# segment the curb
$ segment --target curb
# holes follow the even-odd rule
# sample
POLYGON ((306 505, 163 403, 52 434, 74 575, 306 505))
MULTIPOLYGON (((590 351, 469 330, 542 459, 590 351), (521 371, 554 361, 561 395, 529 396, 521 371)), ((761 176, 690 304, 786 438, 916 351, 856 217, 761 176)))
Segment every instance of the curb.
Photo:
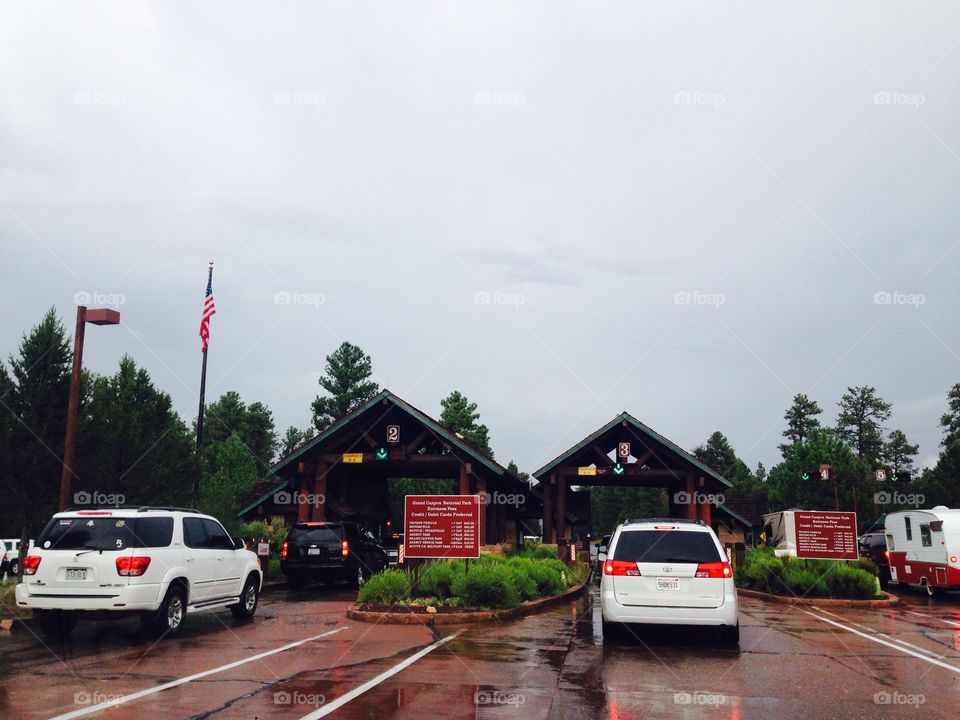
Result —
POLYGON ((789 597, 771 594, 744 588, 737 588, 738 596, 753 598, 775 603, 793 605, 801 605, 831 607, 869 608, 881 608, 900 604, 900 598, 890 593, 882 592, 883 598, 863 600, 853 599, 789 597))
POLYGON ((361 610, 358 603, 353 604, 347 611, 347 617, 353 620, 365 622, 408 625, 456 625, 507 620, 527 615, 567 600, 581 593, 590 584, 588 580, 557 596, 552 596, 526 602, 515 608, 501 610, 477 611, 468 611, 457 613, 407 613, 380 611, 369 611, 361 610))

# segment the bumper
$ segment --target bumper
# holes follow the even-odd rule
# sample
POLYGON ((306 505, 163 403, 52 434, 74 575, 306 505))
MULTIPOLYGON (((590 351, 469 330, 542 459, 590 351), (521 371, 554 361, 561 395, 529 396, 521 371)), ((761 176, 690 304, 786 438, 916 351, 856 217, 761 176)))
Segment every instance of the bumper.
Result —
POLYGON ((601 609, 603 619, 608 622, 626 623, 704 626, 736 626, 738 622, 738 605, 736 592, 725 594, 723 604, 715 608, 648 606, 625 606, 616 601, 612 588, 601 590, 601 609))
POLYGON ((36 610, 114 611, 112 612, 147 611, 154 611, 159 608, 161 600, 161 584, 132 585, 116 590, 116 594, 112 593, 108 596, 74 596, 31 594, 28 581, 16 586, 16 601, 17 607, 36 610))
POLYGON ((281 564, 281 572, 288 577, 292 574, 313 578, 334 579, 342 579, 351 577, 350 567, 342 563, 324 564, 292 562, 284 561, 281 564))

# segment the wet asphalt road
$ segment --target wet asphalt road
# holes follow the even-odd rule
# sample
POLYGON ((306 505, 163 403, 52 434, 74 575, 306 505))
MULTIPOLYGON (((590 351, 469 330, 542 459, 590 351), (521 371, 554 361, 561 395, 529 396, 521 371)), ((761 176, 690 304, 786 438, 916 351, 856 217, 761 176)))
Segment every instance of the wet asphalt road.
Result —
POLYGON ((438 634, 425 627, 374 625, 346 620, 345 611, 355 595, 347 589, 322 588, 296 593, 280 591, 265 595, 254 624, 236 624, 228 613, 191 615, 181 637, 153 643, 138 636, 136 621, 80 624, 68 645, 45 645, 22 624, 0 637, 0 718, 46 718, 87 710, 129 694, 176 684, 85 717, 107 718, 301 718, 305 716, 360 719, 405 718, 607 718, 614 720, 665 718, 952 718, 960 704, 960 597, 934 598, 902 591, 903 605, 883 610, 805 609, 741 599, 741 642, 739 651, 721 647, 707 631, 663 630, 604 644, 600 635, 597 590, 551 611, 490 627, 443 628, 438 634), (212 670, 217 672, 185 681, 188 676, 212 670))

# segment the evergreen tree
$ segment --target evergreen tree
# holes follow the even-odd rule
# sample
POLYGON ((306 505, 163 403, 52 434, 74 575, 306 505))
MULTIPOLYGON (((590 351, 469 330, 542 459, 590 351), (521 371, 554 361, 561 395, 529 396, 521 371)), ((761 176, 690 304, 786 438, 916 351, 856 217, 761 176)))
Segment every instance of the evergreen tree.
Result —
POLYGON ((811 400, 804 394, 796 394, 793 403, 784 416, 788 423, 788 428, 781 433, 791 442, 780 444, 779 448, 784 456, 793 448, 804 443, 810 432, 820 426, 817 416, 821 414, 822 410, 816 401, 811 400))
POLYGON ((201 486, 200 503, 201 510, 218 518, 232 535, 238 531, 240 522, 238 516, 243 502, 253 489, 258 477, 257 463, 238 435, 232 435, 225 441, 215 446, 215 471, 207 477, 201 486))
POLYGON ((861 387, 849 387, 838 405, 840 409, 837 422, 837 432, 854 450, 860 458, 875 465, 880 458, 883 450, 882 423, 888 420, 891 414, 891 405, 877 396, 875 388, 867 386, 861 387))
POLYGON ((348 342, 343 342, 340 347, 326 358, 325 375, 319 379, 319 384, 330 396, 324 397, 318 395, 312 404, 314 428, 319 432, 327 428, 337 420, 358 407, 376 395, 379 391, 378 385, 370 379, 372 375, 372 363, 369 355, 365 354, 360 348, 348 342))
POLYGON ((204 434, 201 447, 205 457, 211 464, 215 459, 217 452, 210 449, 236 435, 255 459, 260 473, 264 474, 273 462, 278 442, 272 412, 261 401, 246 405, 236 391, 228 391, 206 408, 204 424, 204 434))
POLYGON ((894 475, 903 472, 912 472, 914 467, 913 458, 918 454, 918 445, 909 443, 905 434, 899 430, 892 430, 889 435, 883 449, 883 459, 894 475))
POLYGON ((280 456, 285 457, 291 454, 297 447, 313 437, 313 434, 308 430, 302 430, 290 425, 287 429, 281 442, 280 456))
POLYGON ((493 454, 489 439, 489 429, 484 425, 478 422, 480 415, 477 409, 477 404, 469 401, 465 396, 458 391, 452 391, 449 396, 441 401, 442 410, 439 420, 440 424, 452 432, 461 434, 464 439, 482 453, 492 458, 493 454))

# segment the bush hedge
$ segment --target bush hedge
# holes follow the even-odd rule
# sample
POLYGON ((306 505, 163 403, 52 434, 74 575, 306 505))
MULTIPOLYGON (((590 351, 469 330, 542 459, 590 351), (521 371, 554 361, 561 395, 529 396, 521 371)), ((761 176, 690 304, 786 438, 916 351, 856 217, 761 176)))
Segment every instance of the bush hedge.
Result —
POLYGON ((386 570, 370 578, 361 589, 358 598, 360 602, 375 604, 421 604, 425 603, 480 608, 514 608, 522 601, 561 594, 586 576, 586 568, 569 569, 554 556, 543 559, 535 559, 526 552, 507 557, 484 555, 469 562, 469 570, 463 560, 436 560, 423 565, 414 583, 405 571, 386 570))
POLYGON ((359 602, 364 603, 389 605, 409 599, 411 590, 411 582, 407 572, 395 569, 388 569, 371 576, 361 587, 358 594, 359 602))
POLYGON ((770 548, 748 549, 744 564, 737 568, 735 574, 736 584, 741 587, 783 596, 865 599, 879 596, 879 585, 876 577, 864 564, 845 561, 800 559, 788 556, 777 557, 770 548))

